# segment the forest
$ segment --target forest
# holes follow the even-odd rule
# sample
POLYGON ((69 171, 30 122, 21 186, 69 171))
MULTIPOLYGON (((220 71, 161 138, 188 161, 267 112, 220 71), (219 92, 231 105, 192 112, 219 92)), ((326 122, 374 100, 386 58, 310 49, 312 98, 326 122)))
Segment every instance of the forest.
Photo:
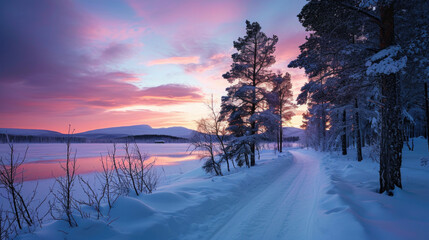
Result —
MULTIPOLYGON (((412 151, 414 137, 423 136, 427 138, 429 133, 428 84, 429 71, 428 60, 429 3, 425 1, 345 1, 322 0, 308 2, 299 13, 298 18, 308 33, 305 43, 300 46, 300 55, 287 66, 291 68, 303 68, 309 80, 302 88, 295 103, 308 106, 302 127, 306 132, 306 145, 320 151, 341 151, 344 156, 351 145, 357 152, 357 161, 362 161, 362 147, 369 146, 372 150, 373 158, 380 162, 380 193, 387 192, 390 196, 395 187, 402 188, 401 177, 402 149, 404 144, 412 151)), ((278 151, 282 151, 282 125, 292 117, 295 105, 292 100, 290 73, 273 73, 269 67, 275 63, 275 46, 278 40, 276 36, 268 37, 261 31, 261 27, 257 22, 251 23, 247 20, 246 27, 247 35, 234 42, 234 48, 238 51, 232 55, 231 70, 222 76, 232 85, 226 89, 228 95, 223 97, 220 113, 215 112, 213 104, 209 107, 212 111, 212 116, 199 122, 199 132, 211 133, 219 137, 202 140, 206 142, 218 142, 222 147, 219 162, 214 161, 212 146, 205 146, 209 151, 208 171, 215 170, 219 175, 220 163, 235 159, 239 165, 255 166, 255 151, 261 138, 268 135, 278 143, 278 151), (234 135, 235 139, 225 144, 220 135, 227 133, 234 135)), ((198 144, 202 139, 195 139, 198 144)))

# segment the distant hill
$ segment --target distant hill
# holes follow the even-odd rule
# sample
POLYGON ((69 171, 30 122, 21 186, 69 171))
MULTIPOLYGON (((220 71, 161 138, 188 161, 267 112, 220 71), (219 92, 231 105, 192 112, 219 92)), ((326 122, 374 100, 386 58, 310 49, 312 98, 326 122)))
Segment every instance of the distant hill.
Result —
POLYGON ((19 136, 60 136, 64 135, 60 133, 59 132, 47 130, 31 129, 27 129, 7 128, 0 128, 0 134, 5 134, 19 136))
POLYGON ((114 136, 119 137, 131 136, 142 135, 166 135, 181 138, 189 138, 194 131, 195 130, 188 129, 184 127, 179 127, 157 128, 153 128, 148 125, 135 125, 133 126, 127 126, 107 128, 93 130, 80 133, 76 134, 78 136, 93 136, 100 137, 104 135, 114 136))
POLYGON ((289 138, 289 139, 294 137, 298 137, 300 142, 304 140, 305 136, 305 130, 303 129, 292 127, 284 127, 283 130, 283 137, 285 138, 289 138))
MULTIPOLYGON (((136 125, 134 126, 127 126, 97 129, 80 133, 74 134, 71 140, 73 142, 99 142, 97 143, 136 141, 139 142, 150 142, 156 140, 163 140, 166 142, 187 142, 194 130, 188 129, 183 127, 153 128, 148 125, 136 125)), ((46 130, 28 129, 0 128, 0 143, 4 143, 7 142, 6 134, 8 136, 10 141, 17 143, 21 142, 26 143, 48 143, 65 142, 67 139, 67 134, 63 134, 58 132, 46 130)))
POLYGON ((118 142, 128 142, 147 143, 153 143, 157 141, 162 141, 166 143, 179 143, 188 142, 188 140, 189 139, 172 136, 166 135, 152 135, 149 134, 145 135, 138 135, 130 136, 119 138, 117 138, 118 142))
MULTIPOLYGON (((0 143, 7 143, 9 139, 9 141, 15 143, 51 143, 64 142, 68 139, 68 135, 57 132, 48 130, 28 129, 3 128, 0 128, 0 143)), ((74 135, 71 139, 72 142, 86 142, 86 139, 75 136, 74 135)))
MULTIPOLYGON (((133 126, 125 126, 99 129, 73 134, 72 142, 92 142, 96 143, 121 142, 134 142, 152 142, 156 140, 163 140, 166 142, 187 142, 188 140, 195 131, 184 127, 153 128, 148 125, 135 125, 133 126)), ((67 140, 67 135, 55 131, 31 129, 0 128, 0 142, 7 142, 6 138, 6 134, 8 135, 10 140, 14 142, 37 143, 64 142, 67 140)), ((284 138, 292 138, 297 137, 301 140, 303 140, 305 136, 303 129, 291 127, 284 127, 283 130, 284 134, 284 138)))
POLYGON ((305 130, 300 128, 290 127, 283 127, 283 134, 285 137, 292 136, 304 136, 305 132, 304 132, 305 130))

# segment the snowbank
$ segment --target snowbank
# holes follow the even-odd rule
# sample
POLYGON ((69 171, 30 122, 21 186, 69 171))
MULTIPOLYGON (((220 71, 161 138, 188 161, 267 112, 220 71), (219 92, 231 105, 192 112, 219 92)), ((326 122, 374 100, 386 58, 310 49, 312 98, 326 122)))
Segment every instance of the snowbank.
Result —
POLYGON ((322 206, 331 216, 326 227, 338 226, 338 228, 345 228, 349 222, 341 220, 346 215, 352 215, 365 231, 367 237, 373 239, 427 239, 429 233, 429 166, 421 166, 421 159, 429 156, 426 139, 415 139, 415 150, 410 152, 406 146, 403 151, 402 178, 403 190, 396 189, 393 197, 377 193, 379 186, 378 177, 379 164, 368 157, 370 149, 366 149, 366 156, 362 162, 356 162, 355 152, 345 158, 337 153, 325 156, 322 164, 329 177, 329 181, 324 190, 332 196, 322 201, 322 206))

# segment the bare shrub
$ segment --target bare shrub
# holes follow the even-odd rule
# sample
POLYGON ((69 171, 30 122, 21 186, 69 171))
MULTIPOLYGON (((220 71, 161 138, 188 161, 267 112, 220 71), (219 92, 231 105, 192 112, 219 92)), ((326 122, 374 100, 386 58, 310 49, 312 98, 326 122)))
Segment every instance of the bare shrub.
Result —
POLYGON ((101 209, 101 205, 106 193, 107 184, 101 184, 101 187, 97 189, 97 188, 92 187, 91 184, 80 176, 78 176, 79 182, 82 188, 82 189, 86 196, 86 200, 77 200, 77 203, 81 205, 85 205, 90 207, 94 209, 96 211, 97 215, 97 219, 98 219, 102 216, 103 216, 101 209))
MULTIPOLYGON (((209 128, 205 130, 209 130, 211 134, 215 136, 216 137, 217 145, 219 146, 220 152, 219 156, 222 162, 225 161, 227 164, 227 171, 230 171, 230 166, 229 162, 230 158, 230 154, 227 150, 227 125, 225 121, 223 121, 221 113, 215 109, 214 101, 212 95, 211 102, 207 104, 206 104, 208 109, 210 110, 209 121, 209 128)), ((234 167, 235 169, 235 166, 234 161, 231 161, 234 167)))
POLYGON ((97 175, 99 182, 100 182, 102 191, 104 191, 107 202, 109 209, 111 209, 112 208, 114 203, 120 194, 120 190, 119 188, 115 188, 115 175, 114 175, 116 170, 118 170, 113 167, 113 163, 109 164, 109 157, 105 157, 104 161, 102 156, 100 156, 100 160, 102 165, 103 171, 97 175))
POLYGON ((66 145, 66 160, 65 164, 61 164, 61 168, 64 170, 65 176, 56 178, 55 182, 59 185, 57 190, 51 190, 54 198, 52 203, 50 201, 51 212, 51 216, 56 220, 62 220, 67 221, 70 227, 76 227, 77 223, 73 215, 73 209, 77 207, 76 202, 73 196, 73 190, 76 180, 76 150, 72 156, 71 145, 71 136, 74 131, 70 133, 70 127, 69 125, 68 135, 66 145))
POLYGON ((21 230, 25 228, 30 231, 34 230, 36 226, 41 226, 42 221, 46 214, 42 214, 39 210, 41 206, 46 200, 47 196, 40 200, 36 198, 37 194, 37 186, 25 197, 22 190, 24 179, 24 173, 22 169, 22 165, 25 162, 28 150, 28 146, 21 158, 21 154, 16 154, 14 146, 9 140, 8 136, 6 136, 9 149, 7 156, 0 156, 0 185, 6 194, 1 196, 6 199, 9 205, 8 210, 0 209, 0 236, 5 238, 14 236, 18 234, 18 230, 21 230))
POLYGON ((221 160, 216 160, 216 156, 220 153, 216 145, 217 141, 215 134, 213 134, 213 128, 212 130, 213 122, 209 119, 205 119, 203 118, 196 123, 198 124, 197 131, 191 136, 190 140, 192 149, 191 148, 191 153, 195 151, 199 151, 200 155, 200 159, 205 161, 202 168, 208 173, 212 173, 213 172, 217 175, 222 175, 221 166, 221 160))
POLYGON ((18 232, 18 230, 13 217, 10 211, 7 211, 3 210, 3 206, 1 206, 0 211, 0 238, 1 240, 6 239, 12 239, 17 236, 18 232))
POLYGON ((13 144, 9 142, 8 144, 9 148, 9 157, 7 160, 0 156, 0 181, 7 194, 6 199, 8 199, 10 204, 11 210, 14 216, 13 217, 17 224, 19 229, 23 229, 23 223, 25 223, 29 226, 33 226, 33 219, 28 209, 28 204, 22 196, 22 179, 23 177, 22 172, 19 171, 20 166, 24 163, 27 154, 28 148, 27 146, 24 156, 21 159, 20 156, 15 157, 15 150, 13 144), (20 183, 18 177, 21 177, 21 181, 20 183))
POLYGON ((113 146, 113 151, 108 151, 108 156, 109 162, 106 158, 105 164, 107 168, 110 161, 114 172, 112 178, 112 184, 113 192, 117 192, 120 195, 127 195, 129 192, 129 184, 126 183, 126 178, 125 180, 124 172, 121 167, 121 162, 120 158, 118 161, 116 153, 117 151, 116 143, 114 143, 113 146))
POLYGON ((91 217, 90 213, 83 210, 81 206, 87 206, 93 209, 97 214, 97 219, 104 216, 102 210, 102 204, 107 203, 110 210, 113 207, 114 203, 120 195, 128 195, 130 188, 137 196, 143 193, 151 193, 156 187, 158 180, 158 175, 153 167, 155 162, 147 162, 148 155, 142 152, 136 143, 132 147, 127 143, 124 148, 126 154, 118 161, 116 153, 116 144, 113 145, 113 151, 109 151, 108 155, 104 159, 101 155, 100 160, 103 171, 97 174, 93 184, 86 180, 82 177, 78 176, 79 182, 85 196, 84 200, 76 200, 76 209, 82 217, 87 218, 91 217))
MULTIPOLYGON (((124 147, 125 152, 125 156, 120 160, 118 167, 121 173, 118 173, 117 181, 122 181, 123 186, 124 184, 129 189, 133 189, 135 193, 138 197, 142 193, 152 193, 153 190, 155 190, 159 179, 159 175, 155 171, 153 167, 155 162, 154 161, 149 163, 145 160, 149 159, 147 154, 143 154, 137 144, 135 143, 131 149, 130 146, 127 142, 124 147)), ((119 172, 117 168, 115 171, 119 172)))
POLYGON ((13 219, 8 212, 3 210, 3 207, 1 207, 0 210, 0 238, 1 240, 5 239, 9 239, 13 238, 17 231, 16 227, 15 229, 14 226, 14 221, 13 219))

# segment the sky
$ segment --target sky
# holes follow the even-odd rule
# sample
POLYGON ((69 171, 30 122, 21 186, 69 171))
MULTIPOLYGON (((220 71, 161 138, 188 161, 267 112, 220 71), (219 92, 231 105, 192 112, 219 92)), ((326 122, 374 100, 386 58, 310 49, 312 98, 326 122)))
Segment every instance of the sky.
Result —
MULTIPOLYGON (((77 133, 100 128, 145 124, 155 127, 181 126, 195 129, 197 120, 208 114, 205 104, 213 97, 218 105, 229 84, 221 75, 230 69, 234 40, 245 35, 245 21, 257 21, 268 36, 277 35, 279 39, 276 52, 276 62, 272 70, 291 73, 295 99, 306 78, 303 70, 287 68, 288 63, 299 54, 299 47, 305 40, 306 33, 296 17, 306 0, 270 0, 266 1, 252 0, 179 0, 90 0, 61 1, 55 0, 23 1, 0 1, 0 128, 20 128, 43 129, 66 132, 70 123, 77 133)), ((300 127, 305 106, 301 106, 288 126, 300 127)))

